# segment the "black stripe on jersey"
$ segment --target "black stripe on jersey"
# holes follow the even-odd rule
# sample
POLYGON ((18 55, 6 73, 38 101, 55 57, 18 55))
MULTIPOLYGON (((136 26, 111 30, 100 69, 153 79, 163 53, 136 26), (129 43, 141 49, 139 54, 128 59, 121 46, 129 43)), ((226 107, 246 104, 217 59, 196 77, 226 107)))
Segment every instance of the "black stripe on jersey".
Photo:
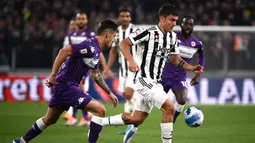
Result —
POLYGON ((143 38, 143 37, 148 36, 146 35, 150 33, 148 32, 150 31, 146 30, 144 31, 134 38, 134 41, 136 41, 143 38))
POLYGON ((137 76, 138 72, 138 70, 135 74, 133 81, 134 85, 136 81, 137 80, 135 80, 137 76))
MULTIPOLYGON (((170 48, 171 52, 175 52, 175 48, 174 45, 176 44, 173 44, 172 32, 171 31, 169 37, 170 35, 170 48)), ((175 37, 177 38, 177 36, 175 37)), ((176 40, 177 43, 177 39, 176 40)))
POLYGON ((149 66, 150 75, 151 79, 154 79, 154 71, 153 73, 155 62, 157 51, 158 46, 159 42, 159 35, 158 31, 154 31, 154 46, 150 62, 150 68, 149 66))
MULTIPOLYGON (((142 77, 146 77, 146 74, 144 69, 145 67, 146 59, 148 51, 149 43, 149 41, 146 41, 145 43, 145 47, 144 48, 142 61, 141 66, 141 75, 142 77)), ((149 39, 150 37, 150 33, 148 33, 149 35, 149 39)))
MULTIPOLYGON (((161 53, 162 58, 161 58, 158 66, 158 70, 156 79, 158 80, 160 78, 161 70, 164 59, 163 57, 165 56, 165 52, 163 53, 161 53)), ((164 35, 163 40, 163 47, 166 48, 167 43, 167 39, 166 35, 164 35)))
MULTIPOLYGON (((124 58, 125 63, 123 64, 125 64, 125 68, 126 72, 124 73, 126 77, 128 74, 128 67, 127 62, 124 58)), ((122 36, 122 40, 126 39, 125 38, 125 36, 126 32, 124 31, 123 30, 122 36)))
POLYGON ((139 82, 144 86, 148 87, 150 89, 154 86, 150 83, 151 84, 146 83, 146 80, 145 82, 143 78, 139 78, 139 82))
POLYGON ((122 65, 120 64, 119 63, 120 73, 121 71, 121 76, 124 76, 123 71, 122 65))
MULTIPOLYGON (((134 54, 131 46, 130 51, 130 52, 133 57, 134 54)), ((130 33, 129 33, 130 35, 133 31, 133 28, 130 28, 130 33)))

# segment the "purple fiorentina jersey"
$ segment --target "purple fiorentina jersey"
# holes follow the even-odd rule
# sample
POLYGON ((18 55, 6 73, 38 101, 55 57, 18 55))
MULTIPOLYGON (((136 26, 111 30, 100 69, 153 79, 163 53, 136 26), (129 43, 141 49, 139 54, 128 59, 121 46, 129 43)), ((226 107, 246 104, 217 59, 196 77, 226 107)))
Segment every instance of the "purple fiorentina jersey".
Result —
POLYGON ((84 41, 78 44, 71 44, 73 52, 73 55, 67 58, 65 62, 62 65, 56 79, 57 82, 65 82, 72 83, 78 86, 83 76, 87 74, 88 73, 90 69, 98 68, 99 64, 99 58, 101 50, 99 46, 98 41, 94 38, 89 38, 84 41))
MULTIPOLYGON (((178 32, 177 35, 179 42, 179 49, 181 57, 188 63, 190 63, 191 60, 197 51, 199 54, 199 64, 203 66, 204 65, 203 46, 201 41, 200 41, 195 37, 191 35, 188 39, 184 38, 181 33, 182 32, 178 32)), ((163 70, 162 76, 162 80, 163 84, 170 80, 175 81, 186 81, 187 76, 186 73, 187 71, 183 69, 179 68, 175 66, 170 62, 167 62, 163 70)))
POLYGON ((70 44, 78 44, 87 39, 88 38, 95 38, 95 33, 88 28, 87 28, 83 30, 78 31, 80 30, 76 30, 72 32, 68 35, 69 43, 70 44))

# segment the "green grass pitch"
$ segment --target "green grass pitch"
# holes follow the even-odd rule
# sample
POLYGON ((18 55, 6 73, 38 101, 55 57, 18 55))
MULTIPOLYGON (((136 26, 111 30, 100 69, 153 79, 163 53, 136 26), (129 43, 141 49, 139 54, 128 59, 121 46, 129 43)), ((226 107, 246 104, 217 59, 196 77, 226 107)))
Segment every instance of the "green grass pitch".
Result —
MULTIPOLYGON (((182 114, 174 125, 173 143, 255 143, 255 106, 235 106, 231 105, 221 106, 203 106, 198 105, 202 110, 204 112, 205 118, 204 124, 198 128, 189 128, 184 122, 182 114)), ((11 143, 13 139, 20 137, 28 130, 37 119, 45 114, 47 107, 47 103, 0 103, 0 143, 11 143)), ((64 126, 64 121, 61 117, 56 124, 46 129, 43 133, 30 142, 35 143, 87 143, 87 133, 88 127, 68 127, 64 126)), ((138 132, 133 138, 132 143, 161 143, 160 136, 161 135, 160 126, 161 115, 160 111, 154 108, 151 114, 143 124, 139 127, 138 132)), ((98 143, 122 143, 123 136, 116 133, 123 130, 125 126, 121 127, 105 127, 101 133, 98 143)), ((122 112, 123 108, 123 103, 118 108, 114 109, 111 104, 105 104, 107 111, 107 115, 113 115, 122 112)), ((79 114, 81 116, 80 111, 79 114)))

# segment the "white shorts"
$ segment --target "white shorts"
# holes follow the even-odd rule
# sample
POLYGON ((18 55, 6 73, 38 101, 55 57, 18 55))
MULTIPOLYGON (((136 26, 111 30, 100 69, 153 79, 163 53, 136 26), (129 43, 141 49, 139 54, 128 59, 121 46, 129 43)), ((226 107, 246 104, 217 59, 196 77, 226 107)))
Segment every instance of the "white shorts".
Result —
POLYGON ((145 112, 150 113, 153 107, 154 106, 160 109, 167 99, 170 99, 168 95, 165 92, 163 88, 162 84, 158 83, 157 82, 150 79, 144 78, 139 77, 134 85, 135 85, 134 88, 135 91, 134 96, 134 110, 141 111, 145 112))
POLYGON ((133 82, 134 76, 132 74, 128 74, 131 75, 126 77, 120 76, 119 77, 119 81, 118 90, 122 93, 124 93, 125 89, 125 88, 130 87, 130 88, 134 88, 134 84, 133 82))

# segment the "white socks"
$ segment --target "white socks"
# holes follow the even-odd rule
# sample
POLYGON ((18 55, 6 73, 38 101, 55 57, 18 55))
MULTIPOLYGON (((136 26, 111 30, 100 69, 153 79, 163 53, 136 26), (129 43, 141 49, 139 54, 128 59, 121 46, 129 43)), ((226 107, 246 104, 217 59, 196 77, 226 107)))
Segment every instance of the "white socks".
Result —
POLYGON ((21 143, 27 143, 23 138, 22 136, 20 139, 21 143))
POLYGON ((112 126, 125 125, 125 124, 122 118, 122 114, 117 114, 119 115, 111 116, 103 118, 95 116, 93 116, 91 121, 92 121, 102 126, 106 126, 107 125, 112 126))
POLYGON ((42 119, 42 118, 38 119, 38 121, 37 119, 36 124, 41 131, 45 130, 47 127, 44 123, 42 119))
POLYGON ((173 123, 172 122, 170 123, 162 123, 160 124, 161 128, 161 133, 162 143, 172 143, 172 137, 173 127, 173 123))
POLYGON ((175 111, 180 112, 182 112, 185 106, 186 105, 181 105, 176 102, 174 105, 175 107, 175 111))

